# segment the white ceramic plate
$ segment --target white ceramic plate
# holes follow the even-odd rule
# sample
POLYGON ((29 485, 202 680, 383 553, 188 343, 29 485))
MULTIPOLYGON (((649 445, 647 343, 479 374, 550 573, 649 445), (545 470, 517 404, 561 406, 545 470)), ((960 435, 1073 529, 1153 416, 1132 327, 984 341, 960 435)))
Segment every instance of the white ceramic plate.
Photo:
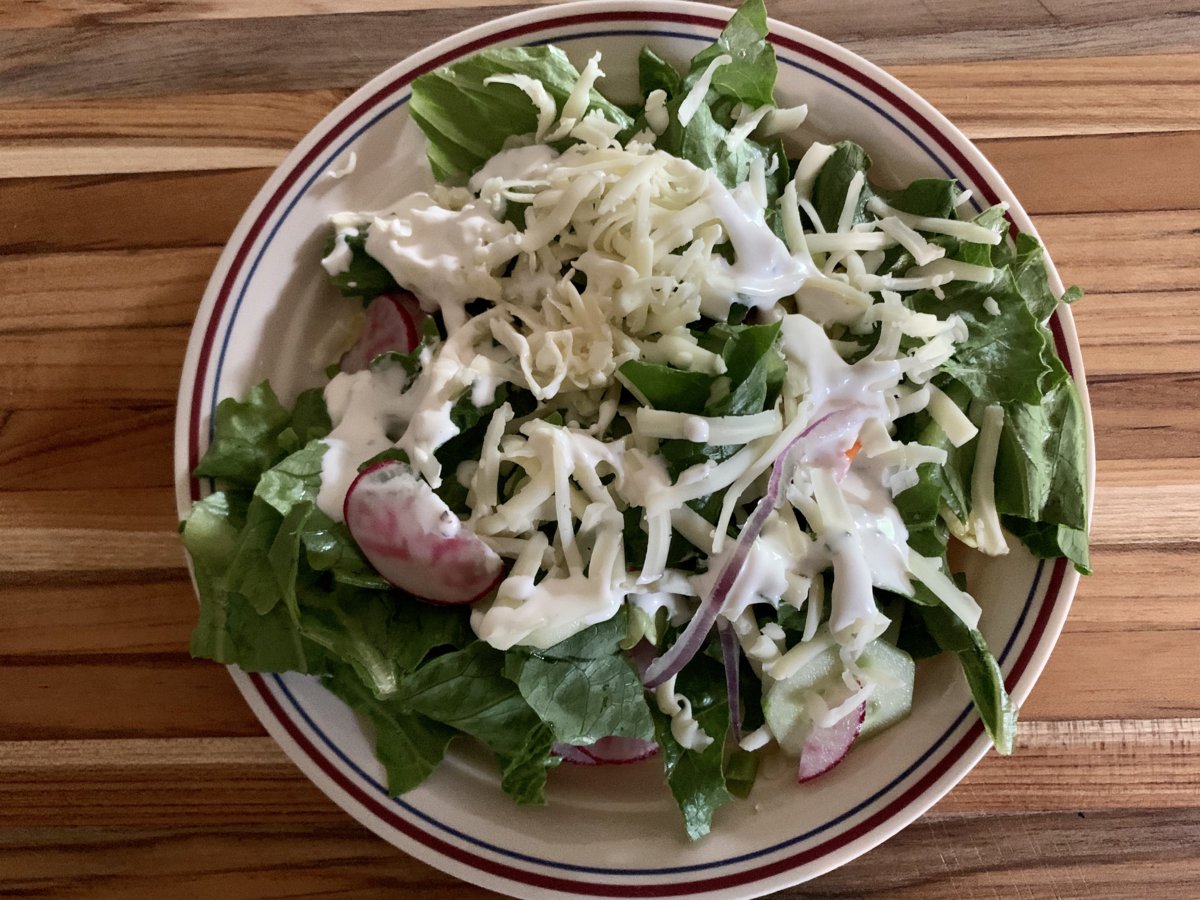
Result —
MULTIPOLYGON (((521 897, 600 896, 754 896, 813 878, 876 846, 927 810, 977 763, 990 746, 953 660, 922 664, 911 718, 854 751, 831 775, 800 788, 786 771, 763 775, 750 799, 719 810, 712 836, 689 845, 656 763, 600 769, 561 767, 552 774, 547 808, 517 808, 500 792, 494 765, 483 752, 456 748, 427 784, 399 799, 389 798, 368 739, 350 710, 308 677, 247 675, 233 669, 235 681, 267 729, 313 782, 362 823, 406 852, 463 879, 521 897)), ((619 101, 636 95, 636 53, 645 42, 672 61, 683 62, 716 37, 730 11, 694 3, 625 1, 554 6, 499 19, 439 43, 377 76, 324 119, 281 165, 246 212, 221 257, 200 308, 188 350, 178 406, 176 472, 180 515, 207 489, 188 475, 208 444, 210 416, 219 398, 243 395, 250 385, 269 377, 283 398, 319 382, 325 361, 312 351, 332 319, 345 313, 318 265, 328 213, 369 207, 430 183, 422 135, 408 117, 409 84, 419 74, 492 45, 555 43, 579 65, 596 49, 604 51, 605 93, 619 101), (356 152, 357 170, 339 181, 324 175, 356 152)), ((785 23, 772 22, 771 35, 780 61, 777 91, 781 104, 809 103, 808 137, 826 140, 849 138, 865 146, 875 162, 872 179, 895 186, 921 176, 951 176, 974 192, 977 209, 1005 199, 1019 228, 1032 232, 1032 224, 994 169, 957 129, 910 90, 859 56, 785 23)), ((982 624, 1017 702, 1026 699, 1061 630, 1078 577, 1064 562, 1041 563, 1017 548, 1006 558, 975 561, 970 580, 986 612, 982 624)), ((1064 307, 1051 320, 1058 348, 1086 400, 1079 349, 1070 313, 1064 307)))

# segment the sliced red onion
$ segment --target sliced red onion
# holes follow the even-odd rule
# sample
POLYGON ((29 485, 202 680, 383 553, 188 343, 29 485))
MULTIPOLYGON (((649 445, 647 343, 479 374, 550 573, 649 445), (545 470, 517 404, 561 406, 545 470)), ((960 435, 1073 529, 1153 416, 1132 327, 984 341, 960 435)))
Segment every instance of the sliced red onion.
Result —
POLYGON ((726 619, 718 617, 717 626, 722 652, 728 698, 730 723, 735 739, 740 742, 741 738, 742 711, 740 701, 740 647, 735 633, 730 622, 726 619))
POLYGON ((640 677, 644 675, 645 671, 654 659, 657 651, 655 645, 646 639, 641 639, 627 652, 630 660, 636 669, 640 677))
POLYGON ((601 739, 590 745, 582 746, 558 743, 553 744, 552 753, 569 763, 582 766, 619 765, 629 764, 641 761, 657 754, 659 749, 656 743, 634 738, 609 736, 601 739))
POLYGON ((694 656, 702 646, 725 601, 744 565, 753 544, 761 532, 769 516, 778 504, 785 484, 789 480, 791 472, 790 460, 796 447, 820 426, 845 412, 833 412, 818 418, 793 439, 775 459, 766 493, 759 501, 747 523, 742 529, 732 555, 722 568, 711 593, 702 602, 688 625, 673 646, 649 666, 643 680, 647 688, 655 688, 677 674, 694 656))

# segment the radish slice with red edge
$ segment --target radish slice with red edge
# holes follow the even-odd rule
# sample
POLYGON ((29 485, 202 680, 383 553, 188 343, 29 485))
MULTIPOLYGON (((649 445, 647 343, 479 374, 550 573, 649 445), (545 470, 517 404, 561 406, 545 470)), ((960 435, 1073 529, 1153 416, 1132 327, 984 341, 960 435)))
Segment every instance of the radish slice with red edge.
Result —
POLYGON ((472 603, 488 593, 504 575, 503 560, 462 522, 434 492, 402 462, 388 459, 360 472, 346 494, 343 511, 346 524, 365 557, 388 582, 420 598, 444 605, 472 603))
POLYGON ((558 743, 554 744, 552 750, 553 754, 572 764, 587 766, 632 764, 651 757, 658 753, 658 745, 653 742, 632 738, 610 736, 598 740, 590 745, 574 745, 558 743))
POLYGON ((836 425, 849 416, 849 411, 827 413, 811 423, 779 453, 774 462, 767 490, 740 533, 734 551, 721 570, 712 591, 699 607, 688 625, 672 647, 648 667, 643 680, 646 687, 654 688, 665 682, 682 670, 702 646, 748 557, 751 547, 761 532, 770 514, 778 504, 785 484, 791 477, 793 451, 822 425, 832 422, 836 425))
POLYGON ((842 761, 850 750, 858 736, 865 720, 866 706, 865 701, 831 726, 824 728, 817 727, 809 734, 802 748, 798 771, 798 782, 804 783, 825 773, 842 761))
POLYGON ((365 369, 380 354, 390 351, 409 352, 419 344, 419 322, 424 316, 414 296, 406 291, 377 295, 366 308, 366 320, 358 341, 341 359, 340 368, 342 372, 351 373, 365 369))

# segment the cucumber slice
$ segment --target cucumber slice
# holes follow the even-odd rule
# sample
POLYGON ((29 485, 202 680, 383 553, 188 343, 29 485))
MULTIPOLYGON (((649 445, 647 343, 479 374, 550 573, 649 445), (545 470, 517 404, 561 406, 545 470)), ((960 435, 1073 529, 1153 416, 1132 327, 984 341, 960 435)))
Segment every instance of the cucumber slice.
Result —
POLYGON ((843 669, 837 646, 828 648, 786 679, 774 682, 763 695, 763 712, 766 723, 785 753, 792 756, 799 756, 812 726, 808 698, 815 694, 824 694, 842 685, 841 677, 843 669))
MULTIPOLYGON (((813 726, 810 701, 813 695, 820 695, 829 707, 843 701, 848 692, 843 676, 844 669, 837 646, 832 646, 820 653, 786 678, 772 683, 763 694, 763 710, 766 724, 786 754, 798 757, 813 726)), ((876 686, 866 704, 866 712, 859 739, 879 733, 907 716, 911 710, 916 665, 908 654, 883 640, 876 640, 866 647, 857 662, 863 672, 876 686)))
POLYGON ((876 686, 867 701, 866 716, 859 736, 860 740, 866 739, 890 727, 908 716, 911 710, 915 675, 915 664, 911 657, 902 650, 882 640, 876 640, 867 646, 857 663, 865 674, 875 682, 876 686))

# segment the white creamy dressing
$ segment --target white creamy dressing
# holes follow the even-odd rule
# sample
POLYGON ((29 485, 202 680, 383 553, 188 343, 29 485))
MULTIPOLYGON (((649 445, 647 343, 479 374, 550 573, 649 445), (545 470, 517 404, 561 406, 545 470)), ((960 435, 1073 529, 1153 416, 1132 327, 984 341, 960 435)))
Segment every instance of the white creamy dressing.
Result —
POLYGON ((484 193, 490 184, 498 187, 503 182, 524 182, 545 178, 559 153, 546 144, 537 143, 521 147, 516 147, 503 150, 491 157, 469 180, 468 184, 471 191, 477 194, 484 193))
MULTIPOLYGON (((755 540, 722 606, 721 615, 732 621, 738 618, 751 604, 762 603, 777 606, 788 587, 787 573, 796 569, 799 561, 794 558, 778 536, 764 529, 764 533, 755 540)), ((713 587, 737 546, 735 542, 727 545, 726 549, 709 559, 709 571, 692 579, 697 595, 703 597, 711 594, 713 587)))
MULTIPOLYGON (((990 270, 946 264, 915 228, 978 238, 984 228, 896 214, 878 231, 850 232, 848 222, 863 183, 850 185, 839 231, 814 242, 823 271, 814 262, 794 207, 807 205, 814 179, 835 148, 815 143, 804 156, 785 199, 785 243, 765 223, 765 169, 759 160, 747 182, 730 191, 712 174, 642 143, 616 144, 612 123, 584 115, 591 84, 601 75, 597 56, 589 63, 554 127, 541 83, 508 77, 538 108, 538 138, 582 140, 561 155, 541 142, 503 150, 470 179, 470 191, 440 188, 407 196, 382 214, 335 216, 335 247, 322 263, 330 275, 346 271, 352 258, 347 239, 367 227, 366 251, 418 297, 425 311, 441 310, 450 337, 424 360, 420 377, 409 387, 399 365, 334 377, 325 390, 332 423, 317 505, 337 521, 358 464, 385 449, 399 446, 431 487, 444 477, 433 453, 458 432, 448 413, 466 389, 477 407, 491 402, 500 384, 511 383, 562 409, 569 424, 619 413, 610 388, 623 361, 641 358, 720 375, 725 362, 696 343, 686 326, 702 314, 725 319, 736 301, 781 322, 782 349, 789 364, 780 405, 756 416, 712 418, 642 409, 619 412, 636 424, 634 436, 605 443, 596 429, 514 420, 510 407, 492 419, 479 463, 459 473, 473 504, 470 528, 516 561, 489 607, 472 610, 472 628, 498 650, 521 644, 545 648, 613 615, 629 601, 651 616, 664 607, 678 623, 708 594, 735 547, 724 536, 738 504, 796 437, 826 415, 838 414, 803 442, 787 497, 751 548, 720 613, 736 623, 755 603, 805 605, 812 633, 825 601, 819 574, 832 565, 831 626, 838 641, 860 647, 887 623, 875 608, 872 587, 909 592, 910 553, 891 492, 912 483, 918 454, 891 442, 886 429, 905 406, 929 403, 963 440, 969 431, 932 389, 914 394, 900 382, 926 376, 952 351, 958 327, 870 297, 860 288, 901 287, 875 275, 884 247, 900 242, 923 264, 906 277, 920 284, 989 277, 990 270), (673 484, 655 447, 659 438, 746 445, 728 460, 687 470, 673 484), (878 350, 853 365, 846 363, 822 325, 842 324, 861 334, 878 322, 882 330, 878 350), (625 571, 621 508, 643 507, 649 544, 643 572, 625 571), (710 553, 706 574, 685 579, 664 565, 673 531, 710 553), (729 487, 716 529, 682 504, 729 487), (511 497, 497 505, 496 481, 508 463, 519 465, 527 476, 511 497), (524 233, 500 219, 507 202, 526 204, 524 233), (902 334, 927 341, 908 357, 894 360, 902 334), (852 464, 845 455, 860 433, 876 436, 852 464), (487 312, 468 321, 463 307, 473 300, 491 301, 487 312), (818 536, 815 541, 800 530, 791 505, 802 511, 818 536), (581 289, 562 267, 564 259, 587 280, 581 289), (786 314, 776 304, 793 297, 802 314, 786 314), (538 529, 549 522, 558 526, 552 543, 538 529), (715 250, 728 240, 732 263, 715 250), (830 276, 838 259, 850 274, 830 276)), ((669 681, 657 694, 677 741, 700 749, 710 743, 669 681)), ((681 122, 693 115, 723 57, 713 61, 680 110, 681 122)), ((782 642, 754 631, 753 659, 760 668, 783 651, 782 642)), ((742 132, 803 117, 743 110, 742 132)), ((646 119, 655 134, 669 125, 663 95, 647 98, 646 119)))
POLYGON ((500 299, 500 284, 492 270, 512 255, 509 246, 517 233, 511 224, 498 221, 485 201, 472 200, 458 209, 446 208, 426 192, 417 192, 398 202, 388 214, 375 217, 368 232, 365 247, 367 253, 387 269, 400 285, 413 291, 425 311, 441 310, 451 333, 465 322, 464 305, 477 298, 500 299))
POLYGON ((702 291, 701 311, 712 318, 725 319, 735 299, 746 305, 765 309, 796 293, 814 271, 810 263, 793 255, 766 223, 763 206, 754 199, 752 188, 747 184, 740 185, 731 193, 712 173, 708 173, 704 200, 710 207, 715 218, 719 219, 734 250, 734 262, 730 263, 721 257, 714 258, 712 275, 702 291))
POLYGON ((591 625, 610 619, 624 603, 627 591, 625 584, 624 557, 619 514, 612 510, 611 526, 599 532, 586 575, 575 573, 565 576, 548 575, 540 581, 516 568, 499 586, 495 600, 487 610, 476 609, 471 613, 472 628, 480 639, 501 650, 520 644, 546 649, 591 625))
POLYGON ((349 270, 352 259, 352 252, 347 241, 348 237, 357 236, 359 230, 354 227, 336 229, 334 244, 328 255, 321 259, 321 265, 332 278, 349 270))
POLYGON ((343 521, 343 506, 346 494, 357 473, 357 467, 366 460, 394 446, 388 434, 406 422, 411 412, 412 396, 402 392, 407 376, 402 368, 396 366, 377 370, 368 369, 353 373, 340 373, 331 380, 324 390, 324 397, 334 428, 324 440, 327 449, 322 459, 321 484, 317 499, 317 506, 335 521, 343 521))

